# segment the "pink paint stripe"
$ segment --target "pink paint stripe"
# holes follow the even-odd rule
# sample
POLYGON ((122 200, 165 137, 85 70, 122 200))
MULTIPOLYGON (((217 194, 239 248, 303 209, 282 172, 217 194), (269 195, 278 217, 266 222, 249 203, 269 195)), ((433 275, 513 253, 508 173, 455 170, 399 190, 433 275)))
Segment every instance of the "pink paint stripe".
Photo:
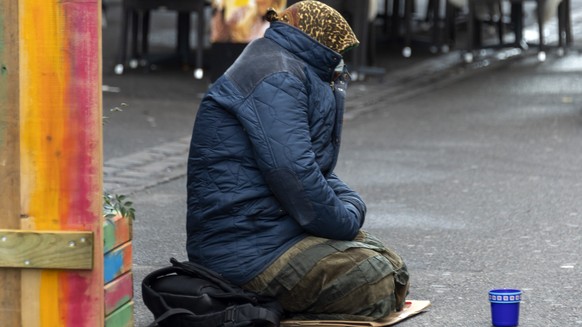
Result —
POLYGON ((109 284, 105 291, 105 313, 106 315, 111 313, 122 305, 127 302, 133 298, 133 276, 131 272, 129 272, 121 276, 113 282, 109 284))
POLYGON ((67 44, 71 58, 71 69, 67 96, 70 104, 70 121, 75 123, 67 129, 68 134, 66 139, 77 145, 76 147, 71 144, 73 151, 69 168, 77 169, 75 173, 62 174, 67 180, 66 184, 71 190, 71 203, 66 204, 71 211, 68 217, 70 225, 77 225, 94 224, 99 218, 94 216, 92 205, 95 200, 96 191, 102 193, 98 184, 100 171, 93 155, 101 149, 98 142, 100 138, 101 118, 98 112, 100 101, 99 86, 100 80, 96 77, 100 76, 99 63, 99 48, 98 3, 77 3, 72 2, 63 4, 65 12, 67 30, 72 31, 67 44))
MULTIPOLYGON (((66 101, 69 106, 67 115, 70 123, 65 130, 64 148, 68 150, 68 165, 62 167, 68 171, 61 173, 63 192, 69 195, 68 200, 61 204, 63 212, 69 212, 61 222, 66 229, 92 229, 98 232, 101 227, 101 218, 96 206, 101 207, 100 162, 94 155, 100 151, 101 129, 100 96, 100 62, 99 35, 100 27, 98 23, 99 12, 98 1, 90 3, 66 2, 62 4, 65 18, 65 28, 69 33, 66 46, 69 57, 70 68, 67 88, 66 101)), ((98 321, 96 315, 103 315, 103 311, 95 309, 100 307, 102 298, 98 292, 102 292, 101 276, 103 267, 96 265, 90 275, 79 275, 72 273, 66 274, 66 287, 61 295, 67 298, 67 306, 63 308, 66 327, 92 326, 94 321, 98 321)), ((100 242, 101 233, 96 232, 94 242, 100 242)))

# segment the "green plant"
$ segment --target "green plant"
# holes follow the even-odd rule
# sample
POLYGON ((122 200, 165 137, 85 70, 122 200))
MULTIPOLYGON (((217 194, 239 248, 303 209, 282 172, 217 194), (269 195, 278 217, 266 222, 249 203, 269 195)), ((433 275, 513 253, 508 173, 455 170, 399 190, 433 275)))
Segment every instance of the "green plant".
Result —
MULTIPOLYGON (((112 218, 119 215, 135 220, 135 209, 131 201, 127 201, 127 197, 124 195, 115 194, 111 194, 107 192, 104 192, 103 199, 103 213, 105 218, 112 218)), ((122 112, 124 108, 128 107, 128 104, 122 102, 120 105, 109 109, 110 112, 122 112)), ((103 116, 103 121, 106 122, 107 116, 103 116)))
POLYGON ((104 201, 103 209, 105 218, 112 218, 119 215, 135 220, 135 209, 131 201, 127 201, 127 197, 125 195, 111 194, 105 192, 103 197, 104 201))

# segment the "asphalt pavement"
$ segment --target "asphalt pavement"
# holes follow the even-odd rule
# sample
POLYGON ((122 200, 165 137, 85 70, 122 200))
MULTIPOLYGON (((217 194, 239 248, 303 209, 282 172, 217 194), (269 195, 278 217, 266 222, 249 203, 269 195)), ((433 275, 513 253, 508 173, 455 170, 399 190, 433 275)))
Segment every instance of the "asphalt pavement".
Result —
MULTIPOLYGON (((387 70, 383 79, 372 78, 352 83, 349 90, 338 175, 362 195, 368 206, 368 216, 364 227, 400 253, 408 264, 412 280, 410 299, 431 300, 432 306, 428 312, 403 322, 399 326, 491 326, 487 291, 493 288, 517 288, 523 290, 520 326, 582 326, 582 307, 580 293, 582 286, 582 54, 574 48, 561 57, 552 51, 543 63, 539 62, 534 51, 491 53, 471 64, 462 63, 459 51, 439 55, 417 50, 410 59, 401 58, 396 48, 379 49, 378 64, 387 70)), ((140 281, 148 272, 167 265, 170 257, 185 260, 185 214, 186 210, 185 167, 189 137, 200 98, 208 86, 208 80, 194 80, 190 71, 159 66, 155 71, 131 70, 120 76, 112 74, 118 34, 116 23, 117 7, 113 4, 104 34, 104 116, 104 170, 105 190, 129 195, 135 205, 133 271, 135 276, 136 326, 147 326, 153 319, 141 300, 140 281)), ((582 10, 573 13, 575 46, 581 43, 582 10)))

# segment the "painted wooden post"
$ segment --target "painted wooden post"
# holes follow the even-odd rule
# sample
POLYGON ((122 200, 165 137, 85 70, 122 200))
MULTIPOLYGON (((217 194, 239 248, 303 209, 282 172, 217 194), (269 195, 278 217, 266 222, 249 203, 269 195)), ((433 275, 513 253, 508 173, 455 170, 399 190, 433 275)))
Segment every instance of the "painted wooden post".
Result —
MULTIPOLYGON (((0 0, 0 251, 0 324, 4 326, 61 327, 105 326, 104 254, 102 200, 101 28, 100 24, 101 4, 100 0, 0 0)), ((130 306, 132 301, 125 301, 125 306, 130 306)))

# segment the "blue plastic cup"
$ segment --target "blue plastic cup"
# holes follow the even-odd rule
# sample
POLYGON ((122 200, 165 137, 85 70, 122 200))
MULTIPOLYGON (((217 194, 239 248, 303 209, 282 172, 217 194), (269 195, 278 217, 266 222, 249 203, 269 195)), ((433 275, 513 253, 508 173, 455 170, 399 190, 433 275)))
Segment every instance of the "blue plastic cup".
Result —
POLYGON ((491 304, 492 324, 496 327, 509 327, 518 326, 519 322, 519 311, 522 295, 522 291, 515 289, 495 289, 490 291, 489 292, 489 300, 491 304))

